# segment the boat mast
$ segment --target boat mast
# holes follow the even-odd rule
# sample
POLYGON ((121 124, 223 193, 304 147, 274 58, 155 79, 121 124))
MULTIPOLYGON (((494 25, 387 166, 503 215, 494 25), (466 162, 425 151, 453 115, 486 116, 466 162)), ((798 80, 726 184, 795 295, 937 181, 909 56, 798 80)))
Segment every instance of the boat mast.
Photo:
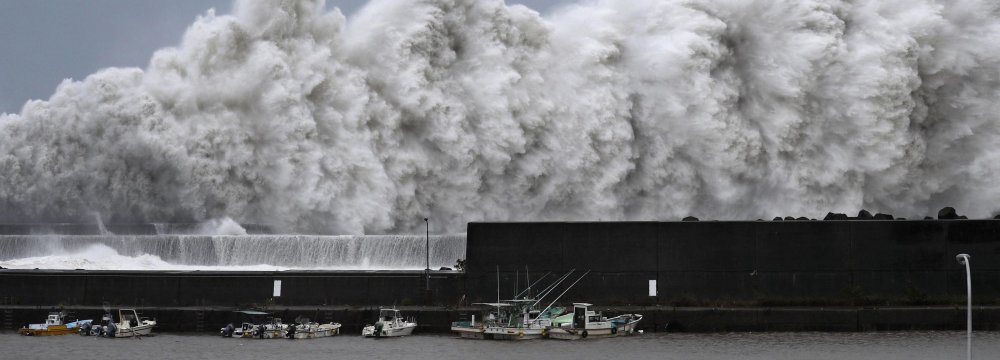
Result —
POLYGON ((528 286, 526 290, 527 292, 526 298, 530 298, 531 294, 530 292, 531 288, 530 275, 528 266, 527 265, 525 266, 526 270, 526 284, 528 284, 528 286))
POLYGON ((499 267, 498 265, 496 266, 497 272, 497 300, 496 304, 497 310, 497 319, 499 322, 500 314, 500 276, 499 267))
POLYGON ((559 299, 581 280, 592 271, 590 270, 589 270, 579 278, 562 292, 552 303, 541 311, 540 314, 543 313, 553 306, 559 299))
POLYGON ((513 293, 515 301, 517 299, 518 293, 519 284, 518 283, 519 278, 519 274, 517 269, 515 269, 515 285, 513 293))
MULTIPOLYGON (((532 282, 530 286, 529 284, 529 288, 534 286, 534 285, 539 283, 542 280, 548 276, 551 275, 551 272, 548 272, 542 277, 538 279, 533 283, 532 282)), ((516 298, 522 295, 524 293, 522 290, 522 293, 519 293, 516 298)))
POLYGON ((553 291, 557 288, 557 286, 567 279, 575 270, 574 268, 557 280, 547 288, 531 306, 533 307, 546 297, 553 291))

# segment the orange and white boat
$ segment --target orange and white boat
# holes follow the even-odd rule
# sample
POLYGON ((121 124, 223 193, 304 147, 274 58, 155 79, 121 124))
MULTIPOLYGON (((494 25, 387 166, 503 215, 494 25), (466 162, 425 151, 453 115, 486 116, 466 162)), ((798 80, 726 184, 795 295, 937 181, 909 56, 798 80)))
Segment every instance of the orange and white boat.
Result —
POLYGON ((75 333, 82 327, 89 327, 93 320, 79 320, 67 323, 64 323, 66 316, 65 312, 53 312, 48 315, 45 324, 30 324, 18 330, 19 334, 26 336, 49 336, 70 334, 75 333))

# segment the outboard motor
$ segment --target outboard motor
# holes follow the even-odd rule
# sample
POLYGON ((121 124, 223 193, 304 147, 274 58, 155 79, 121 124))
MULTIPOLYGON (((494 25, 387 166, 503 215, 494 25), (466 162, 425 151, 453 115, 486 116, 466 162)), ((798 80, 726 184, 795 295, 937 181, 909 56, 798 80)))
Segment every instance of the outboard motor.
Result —
POLYGON ((81 326, 80 327, 78 331, 81 336, 85 336, 90 335, 92 327, 91 323, 86 323, 81 326))
POLYGON ((104 335, 109 338, 114 338, 116 335, 116 330, 117 330, 116 326, 113 322, 109 322, 107 326, 107 328, 104 335))
POLYGON ((296 326, 293 322, 293 324, 289 324, 288 327, 286 337, 289 339, 294 339, 294 337, 296 330, 296 326))
POLYGON ((234 332, 234 325, 231 323, 229 323, 222 332, 222 336, 225 337, 232 337, 232 336, 234 332))

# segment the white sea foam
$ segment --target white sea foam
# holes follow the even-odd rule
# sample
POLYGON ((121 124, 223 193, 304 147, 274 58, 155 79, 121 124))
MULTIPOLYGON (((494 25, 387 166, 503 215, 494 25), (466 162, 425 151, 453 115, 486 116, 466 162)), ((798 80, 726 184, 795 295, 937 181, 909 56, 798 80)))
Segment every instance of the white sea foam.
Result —
POLYGON ((1000 203, 1000 3, 994 0, 684 0, 586 1, 543 16, 523 6, 508 6, 500 0, 373 0, 349 20, 319 0, 238 0, 233 15, 204 14, 191 25, 178 46, 157 51, 146 69, 105 68, 81 81, 64 81, 47 101, 29 101, 19 114, 0 115, 0 210, 36 219, 67 218, 97 210, 108 219, 143 222, 202 221, 228 216, 239 222, 268 224, 277 231, 354 234, 415 231, 429 215, 435 232, 463 231, 467 220, 676 219, 688 215, 720 219, 748 219, 786 215, 820 217, 828 211, 851 212, 861 208, 913 217, 952 204, 973 218, 991 215, 1000 203))
POLYGON ((435 269, 454 266, 458 259, 465 259, 465 235, 432 236, 429 240, 422 236, 402 235, 364 236, 253 235, 225 236, 182 235, 131 236, 127 235, 99 236, 43 235, 0 235, 0 266, 8 268, 29 269, 156 270, 365 270, 423 270, 426 266, 426 246, 430 246, 430 266, 435 269))
POLYGON ((169 263, 154 255, 146 254, 135 256, 123 256, 112 248, 102 244, 93 244, 77 252, 59 254, 0 261, 0 266, 11 269, 75 269, 98 270, 207 270, 234 271, 278 271, 289 270, 289 268, 269 265, 229 266, 189 265, 181 265, 169 263))
POLYGON ((241 235, 247 235, 247 232, 240 224, 228 217, 222 217, 224 218, 211 219, 199 224, 196 230, 199 235, 232 235, 236 236, 241 235))

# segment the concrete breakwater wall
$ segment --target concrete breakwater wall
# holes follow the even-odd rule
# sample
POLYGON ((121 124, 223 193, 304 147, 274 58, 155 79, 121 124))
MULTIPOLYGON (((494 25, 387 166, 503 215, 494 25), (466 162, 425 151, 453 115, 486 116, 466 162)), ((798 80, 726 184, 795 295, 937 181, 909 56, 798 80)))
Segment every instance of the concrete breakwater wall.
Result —
POLYGON ((65 270, 20 270, 0 269, 0 305, 25 305, 46 306, 63 305, 100 306, 106 303, 116 307, 179 307, 202 306, 235 307, 331 305, 381 306, 424 304, 455 304, 464 293, 462 273, 455 271, 433 271, 428 287, 424 271, 280 271, 276 272, 226 271, 115 271, 65 270), (275 281, 280 281, 280 296, 275 296, 275 281))
POLYGON ((500 272, 502 294, 512 294, 516 275, 525 284, 525 268, 536 277, 548 272, 560 273, 572 269, 593 271, 565 296, 564 300, 620 305, 783 304, 787 305, 894 304, 957 303, 965 298, 965 271, 955 260, 956 253, 971 253, 974 296, 979 303, 995 303, 1000 297, 1000 220, 890 220, 886 221, 744 221, 540 223, 469 223, 468 230, 466 282, 468 294, 485 294, 481 300, 495 299, 497 266, 500 272), (650 281, 655 279, 656 296, 650 296, 650 281))
MULTIPOLYGON (((530 281, 550 273, 548 280, 569 270, 593 271, 562 297, 561 302, 585 301, 607 307, 612 312, 632 311, 647 314, 644 328, 691 331, 960 329, 965 290, 965 273, 953 257, 959 253, 971 253, 975 301, 984 306, 1000 303, 1000 220, 935 220, 837 221, 514 223, 469 223, 464 271, 431 271, 429 281, 423 271, 282 271, 278 272, 172 271, 0 270, 0 309, 4 309, 4 328, 38 320, 38 313, 60 304, 68 308, 133 307, 155 312, 168 329, 181 330, 190 324, 209 326, 231 321, 232 309, 265 306, 297 316, 315 317, 316 311, 346 311, 341 315, 313 319, 360 326, 378 306, 418 306, 430 329, 441 330, 469 313, 458 306, 474 302, 496 300, 498 268, 500 297, 506 300, 530 281), (281 281, 281 296, 273 296, 275 281, 281 281)), ((976 325, 995 330, 997 308, 986 306, 976 312, 976 325)))

